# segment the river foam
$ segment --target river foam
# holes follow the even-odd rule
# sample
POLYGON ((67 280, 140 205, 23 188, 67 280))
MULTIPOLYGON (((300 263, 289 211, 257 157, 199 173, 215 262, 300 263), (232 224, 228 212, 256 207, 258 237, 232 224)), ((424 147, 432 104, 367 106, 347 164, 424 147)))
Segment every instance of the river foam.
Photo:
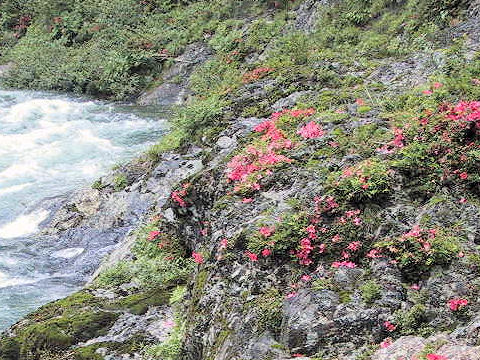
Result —
POLYGON ((164 118, 167 113, 113 104, 79 99, 45 93, 9 91, 0 91, 0 331, 42 304, 67 295, 81 286, 103 256, 114 247, 115 233, 109 238, 104 235, 85 239, 80 229, 78 237, 56 237, 40 233, 42 224, 48 222, 52 210, 73 190, 88 186, 101 176, 109 172, 112 166, 125 161, 140 153, 158 140, 166 129, 164 118))

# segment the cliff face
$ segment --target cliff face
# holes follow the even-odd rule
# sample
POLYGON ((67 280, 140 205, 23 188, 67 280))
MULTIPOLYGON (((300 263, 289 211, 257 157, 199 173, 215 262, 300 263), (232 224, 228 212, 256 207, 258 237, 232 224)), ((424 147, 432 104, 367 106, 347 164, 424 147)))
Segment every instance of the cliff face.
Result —
POLYGON ((82 191, 60 207, 44 232, 60 235, 98 227, 104 235, 136 225, 137 232, 124 231, 114 240, 119 244, 85 290, 37 310, 4 333, 0 343, 1 359, 148 359, 229 360, 302 358, 359 360, 424 359, 480 359, 478 340, 480 321, 479 285, 480 201, 480 124, 478 44, 478 4, 459 1, 427 2, 386 1, 382 2, 306 1, 292 7, 287 20, 274 11, 242 19, 242 25, 217 29, 228 44, 209 40, 190 46, 164 74, 165 84, 139 97, 142 103, 184 102, 172 132, 176 150, 165 151, 165 145, 95 184, 95 189, 82 191), (445 19, 432 18, 430 11, 443 11, 445 19), (185 98, 172 97, 171 88, 184 92, 185 98))

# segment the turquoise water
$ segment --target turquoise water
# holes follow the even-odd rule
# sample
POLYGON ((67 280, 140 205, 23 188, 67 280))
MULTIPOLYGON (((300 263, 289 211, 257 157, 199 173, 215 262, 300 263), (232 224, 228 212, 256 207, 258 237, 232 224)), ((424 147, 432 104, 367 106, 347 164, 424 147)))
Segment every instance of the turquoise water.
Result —
POLYGON ((159 139, 165 130, 165 112, 158 109, 142 109, 130 106, 94 101, 47 93, 0 90, 0 330, 39 304, 72 292, 73 285, 63 282, 61 277, 50 282, 49 293, 42 292, 43 281, 50 276, 44 269, 24 266, 30 259, 28 241, 38 229, 39 224, 49 216, 48 211, 34 206, 44 199, 62 195, 72 190, 89 185, 96 179, 105 174, 116 164, 127 160, 142 152, 159 139))

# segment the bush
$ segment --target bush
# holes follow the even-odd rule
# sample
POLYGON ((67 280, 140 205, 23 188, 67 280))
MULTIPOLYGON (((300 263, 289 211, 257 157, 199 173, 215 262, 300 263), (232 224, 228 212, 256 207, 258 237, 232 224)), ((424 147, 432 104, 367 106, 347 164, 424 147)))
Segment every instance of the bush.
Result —
POLYGON ((376 300, 380 299, 381 295, 381 288, 374 280, 370 280, 363 284, 360 289, 362 294, 362 299, 363 299, 365 303, 370 304, 374 302, 376 300))
POLYGON ((227 105, 227 102, 218 96, 211 96, 205 99, 194 99, 191 103, 184 107, 177 109, 176 113, 172 120, 173 126, 181 128, 187 138, 191 140, 193 139, 200 140, 206 133, 210 129, 218 127, 222 124, 223 112, 224 107, 227 105))
POLYGON ((328 189, 334 194, 349 201, 359 202, 378 200, 385 195, 392 191, 392 172, 389 168, 387 162, 376 158, 370 158, 358 164, 347 168, 340 172, 332 173, 329 177, 327 184, 328 189))
POLYGON ((131 281, 133 276, 132 262, 122 261, 109 268, 105 270, 95 279, 94 284, 96 287, 103 288, 114 288, 131 281))
POLYGON ((460 250, 459 239, 446 230, 430 229, 422 228, 419 226, 414 226, 412 230, 394 239, 386 239, 374 245, 395 260, 397 264, 407 278, 417 279, 434 266, 448 264, 456 257, 460 250))

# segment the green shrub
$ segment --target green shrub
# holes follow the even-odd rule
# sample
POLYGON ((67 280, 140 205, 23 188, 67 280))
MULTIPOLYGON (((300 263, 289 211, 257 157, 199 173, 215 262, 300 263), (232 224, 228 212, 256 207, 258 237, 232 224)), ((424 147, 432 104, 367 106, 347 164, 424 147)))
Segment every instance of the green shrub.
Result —
POLYGON ((103 288, 114 288, 131 281, 133 276, 133 262, 121 261, 109 268, 101 272, 99 276, 95 279, 94 284, 96 287, 103 288))
POLYGON ((241 78, 239 70, 232 64, 228 64, 223 60, 217 58, 207 62, 196 70, 192 75, 190 79, 190 88, 196 93, 203 96, 227 93, 238 87, 241 83, 241 78))
POLYGON ((381 295, 381 287, 373 280, 371 280, 366 282, 361 286, 360 291, 361 289, 362 299, 363 299, 365 303, 370 304, 374 302, 376 300, 380 299, 381 295))
POLYGON ((208 134, 208 129, 214 129, 219 127, 222 125, 223 113, 224 108, 227 104, 226 101, 218 96, 211 96, 205 99, 196 99, 186 106, 177 109, 176 113, 172 120, 173 126, 181 128, 185 134, 186 138, 190 140, 195 139, 200 140, 204 136, 208 134))
POLYGON ((416 280, 432 267, 438 265, 447 265, 456 257, 460 250, 459 238, 454 235, 454 230, 444 229, 423 229, 417 226, 410 231, 394 239, 386 239, 376 244, 376 247, 382 249, 390 255, 395 260, 405 276, 416 280))
POLYGON ((115 191, 119 191, 123 190, 128 186, 128 182, 127 178, 125 174, 121 174, 114 177, 113 182, 113 184, 115 191))
POLYGON ((180 360, 181 348, 186 329, 186 325, 185 322, 179 314, 175 320, 175 325, 169 337, 163 342, 161 344, 152 346, 145 349, 146 355, 150 358, 156 359, 173 360, 180 360))
POLYGON ((404 311, 400 310, 396 311, 394 315, 395 319, 395 323, 398 327, 400 334, 405 335, 412 335, 427 336, 431 333, 432 329, 428 328, 426 324, 428 319, 425 306, 421 304, 416 304, 409 309, 404 311))
POLYGON ((392 191, 392 174, 386 161, 376 158, 370 158, 356 165, 352 166, 341 171, 332 173, 329 178, 326 184, 329 190, 337 196, 345 199, 349 201, 359 202, 377 200, 381 198, 392 191))

